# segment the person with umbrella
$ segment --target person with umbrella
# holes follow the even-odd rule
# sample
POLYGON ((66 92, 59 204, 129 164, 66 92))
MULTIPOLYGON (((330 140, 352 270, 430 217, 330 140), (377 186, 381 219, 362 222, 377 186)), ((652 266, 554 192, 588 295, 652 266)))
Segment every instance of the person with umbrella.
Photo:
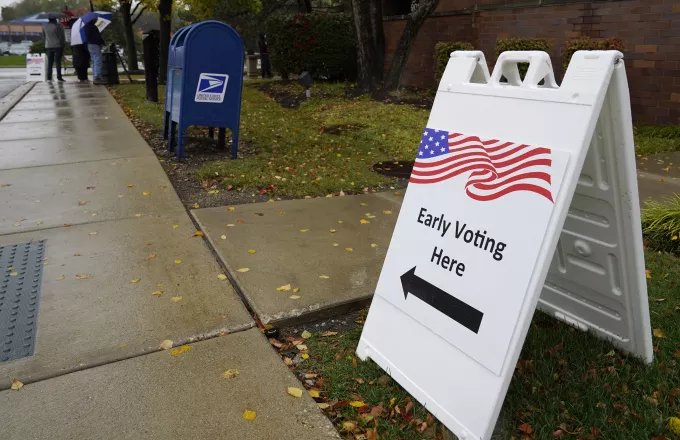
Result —
POLYGON ((62 25, 58 23, 56 18, 53 14, 48 17, 48 23, 44 24, 42 29, 48 61, 47 81, 52 81, 52 70, 56 57, 57 80, 63 82, 64 80, 62 76, 61 63, 65 42, 65 33, 62 25))
POLYGON ((73 66, 78 79, 82 83, 88 82, 88 69, 90 65, 89 52, 87 46, 82 39, 80 32, 81 24, 75 25, 80 19, 73 18, 69 21, 71 32, 71 46, 73 57, 73 66))
POLYGON ((96 13, 92 12, 84 15, 81 19, 84 24, 84 30, 85 38, 92 63, 93 75, 94 79, 93 84, 103 84, 101 77, 102 55, 102 47, 105 44, 99 29, 96 25, 96 22, 98 17, 96 13))

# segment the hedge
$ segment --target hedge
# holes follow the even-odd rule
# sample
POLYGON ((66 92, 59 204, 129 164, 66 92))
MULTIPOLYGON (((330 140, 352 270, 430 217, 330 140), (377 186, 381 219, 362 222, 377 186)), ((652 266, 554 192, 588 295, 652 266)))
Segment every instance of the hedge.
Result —
POLYGON ((566 70, 573 54, 579 50, 616 50, 623 51, 625 47, 623 40, 617 38, 597 39, 593 39, 589 37, 579 37, 581 38, 567 41, 564 51, 563 60, 563 65, 566 70))
MULTIPOLYGON (((549 52, 550 48, 548 40, 543 38, 504 38, 497 40, 495 48, 496 55, 498 56, 502 53, 508 51, 540 51, 549 52)), ((529 63, 518 63, 518 68, 521 79, 523 79, 529 67, 529 63)))
POLYGON ((334 80, 355 80, 357 71, 356 46, 352 17, 345 13, 312 13, 310 14, 285 14, 270 16, 265 25, 272 68, 286 78, 290 73, 298 74, 307 70, 313 77, 334 80))
POLYGON ((439 82, 448 62, 451 53, 458 50, 470 51, 475 49, 471 43, 458 41, 456 42, 440 42, 435 45, 435 79, 437 84, 439 82))

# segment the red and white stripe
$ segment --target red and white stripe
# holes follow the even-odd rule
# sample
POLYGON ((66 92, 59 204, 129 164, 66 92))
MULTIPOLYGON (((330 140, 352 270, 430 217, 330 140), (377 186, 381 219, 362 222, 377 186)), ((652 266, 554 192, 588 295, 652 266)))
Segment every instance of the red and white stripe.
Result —
POLYGON ((539 194, 552 201, 550 168, 552 163, 550 149, 546 148, 497 140, 482 140, 475 136, 468 136, 458 133, 451 133, 448 140, 449 153, 430 159, 416 159, 410 181, 417 184, 436 183, 470 171, 465 191, 471 198, 481 201, 493 200, 515 191, 529 191, 539 194))

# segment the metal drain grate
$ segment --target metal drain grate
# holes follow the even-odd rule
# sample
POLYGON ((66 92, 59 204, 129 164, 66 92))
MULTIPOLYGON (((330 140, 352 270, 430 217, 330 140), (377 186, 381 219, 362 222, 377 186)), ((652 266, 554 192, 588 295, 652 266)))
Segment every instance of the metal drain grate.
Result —
POLYGON ((9 361, 34 354, 36 327, 41 287, 44 249, 45 240, 6 246, 0 246, 0 362, 9 361))

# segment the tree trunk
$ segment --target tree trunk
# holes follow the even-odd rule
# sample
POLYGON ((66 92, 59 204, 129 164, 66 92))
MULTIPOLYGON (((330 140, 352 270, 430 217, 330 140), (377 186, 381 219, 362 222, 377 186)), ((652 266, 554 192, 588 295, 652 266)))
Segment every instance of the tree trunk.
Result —
POLYGON ((168 53, 170 41, 172 7, 172 0, 160 0, 159 5, 160 24, 159 73, 159 84, 166 84, 166 78, 168 63, 168 53))
POLYGON ((413 41, 415 40, 420 29, 428 16, 432 14, 438 5, 439 0, 421 0, 418 7, 411 14, 393 56, 385 81, 385 89, 390 90, 398 88, 403 72, 404 68, 409 57, 413 41))
POLYGON ((311 0, 298 0, 298 4, 299 12, 302 13, 311 13, 312 9, 311 0))
POLYGON ((125 41, 128 67, 129 70, 134 71, 139 69, 138 63, 137 52, 134 37, 133 27, 131 13, 131 1, 124 1, 120 3, 120 12, 122 17, 122 21, 125 41))
POLYGON ((352 9, 354 20, 357 44, 357 63, 358 71, 357 80, 360 88, 368 90, 375 90, 379 85, 382 78, 384 58, 384 51, 385 43, 382 22, 382 15, 381 0, 352 0, 352 9))

